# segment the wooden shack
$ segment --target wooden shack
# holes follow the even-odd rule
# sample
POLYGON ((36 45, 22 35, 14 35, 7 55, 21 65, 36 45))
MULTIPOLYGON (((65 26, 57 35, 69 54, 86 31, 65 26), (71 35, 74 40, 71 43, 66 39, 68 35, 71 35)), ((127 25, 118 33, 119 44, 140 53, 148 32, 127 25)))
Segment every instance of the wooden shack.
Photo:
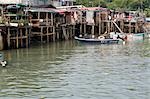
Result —
POLYGON ((3 30, 4 34, 3 36, 4 38, 3 37, 4 41, 6 38, 7 42, 4 42, 4 46, 8 45, 7 46, 6 49, 17 48, 28 47, 30 42, 29 40, 30 38, 30 33, 31 27, 29 26, 28 15, 25 14, 22 7, 18 5, 8 5, 6 6, 7 5, 3 6, 3 14, 1 15, 2 19, 1 26, 2 24, 5 28, 5 30, 3 30))
POLYGON ((81 17, 82 21, 80 21, 80 27, 78 27, 80 31, 80 35, 81 33, 83 37, 85 35, 91 35, 89 36, 95 35, 93 36, 97 37, 101 35, 106 37, 110 35, 108 34, 111 32, 117 32, 127 34, 131 34, 144 33, 143 26, 145 22, 144 23, 144 18, 143 16, 139 16, 138 13, 124 12, 115 11, 104 8, 98 7, 86 7, 78 9, 82 14, 81 13, 82 19, 81 17))
POLYGON ((39 41, 44 42, 55 41, 55 33, 54 18, 55 13, 54 9, 48 8, 32 8, 28 11, 31 17, 30 20, 32 27, 32 29, 31 34, 32 38, 36 38, 39 41))

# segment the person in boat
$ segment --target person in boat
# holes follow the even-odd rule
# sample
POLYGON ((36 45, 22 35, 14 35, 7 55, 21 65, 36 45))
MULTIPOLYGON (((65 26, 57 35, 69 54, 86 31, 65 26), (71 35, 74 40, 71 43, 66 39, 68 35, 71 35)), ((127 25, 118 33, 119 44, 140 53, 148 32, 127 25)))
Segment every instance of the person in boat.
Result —
POLYGON ((118 36, 116 32, 115 33, 113 36, 113 39, 116 40, 117 40, 118 36))
POLYGON ((125 41, 125 39, 121 37, 120 36, 119 34, 117 37, 117 39, 122 39, 120 40, 125 41))

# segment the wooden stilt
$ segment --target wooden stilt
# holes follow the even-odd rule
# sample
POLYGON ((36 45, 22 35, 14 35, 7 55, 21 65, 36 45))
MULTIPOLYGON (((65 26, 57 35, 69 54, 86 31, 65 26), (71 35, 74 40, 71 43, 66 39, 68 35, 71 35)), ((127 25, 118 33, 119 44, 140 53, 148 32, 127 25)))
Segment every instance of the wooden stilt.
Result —
POLYGON ((46 29, 47 35, 46 34, 47 37, 47 42, 49 42, 49 27, 48 26, 46 27, 47 31, 46 29))
POLYGON ((28 36, 28 32, 30 32, 27 27, 25 28, 26 32, 25 30, 26 40, 26 46, 27 48, 29 44, 27 43, 29 43, 28 36))
POLYGON ((100 36, 102 32, 101 31, 101 21, 102 23, 101 18, 101 14, 99 12, 99 34, 100 36))
POLYGON ((108 28, 107 33, 110 33, 110 21, 108 21, 108 28))
POLYGON ((124 23, 122 19, 121 22, 121 29, 124 33, 124 23))
POLYGON ((41 42, 43 42, 43 27, 41 27, 41 35, 40 33, 41 37, 41 42))
POLYGON ((55 27, 53 25, 52 29, 53 27, 53 41, 55 41, 55 27))
POLYGON ((92 35, 96 34, 93 32, 95 31, 94 28, 95 28, 93 24, 92 27, 92 32, 91 30, 92 35))
POLYGON ((84 34, 86 34, 86 23, 84 23, 84 34))
POLYGON ((75 36, 75 25, 73 25, 73 36, 75 36))
POLYGON ((133 32, 132 31, 131 28, 131 22, 129 22, 129 27, 128 25, 129 29, 129 33, 133 32))
MULTIPOLYGON (((21 47, 23 47, 23 35, 22 31, 23 33, 22 28, 18 31, 20 31, 20 35, 21 39, 20 37, 21 47)), ((25 28, 25 33, 27 31, 25 28)))
POLYGON ((82 34, 82 24, 81 22, 80 29, 80 34, 82 34))
POLYGON ((8 49, 10 49, 10 27, 8 27, 8 33, 7 37, 8 49))
POLYGON ((101 30, 102 28, 101 32, 104 33, 105 29, 104 31, 104 22, 102 20, 101 25, 101 30))
POLYGON ((16 48, 19 48, 19 41, 18 37, 19 33, 19 29, 17 29, 16 38, 16 48))
POLYGON ((138 31, 138 23, 136 21, 135 26, 135 33, 139 32, 138 31))

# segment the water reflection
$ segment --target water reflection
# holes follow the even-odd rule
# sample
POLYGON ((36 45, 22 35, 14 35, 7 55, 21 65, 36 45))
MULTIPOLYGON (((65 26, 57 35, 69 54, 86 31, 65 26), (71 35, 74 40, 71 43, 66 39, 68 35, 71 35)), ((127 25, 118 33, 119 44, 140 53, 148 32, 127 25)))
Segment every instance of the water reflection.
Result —
POLYGON ((22 98, 33 99, 86 99, 130 99, 148 99, 150 96, 150 86, 149 88, 150 80, 149 81, 150 73, 150 50, 149 41, 141 42, 129 43, 125 45, 120 44, 110 45, 85 45, 79 44, 73 41, 69 41, 67 42, 60 42, 42 45, 38 46, 34 46, 28 49, 21 49, 6 51, 2 51, 5 53, 5 57, 9 63, 8 67, 4 68, 0 67, 0 77, 1 75, 0 84, 0 98, 5 99, 3 98, 11 99, 13 98, 18 99, 22 98))

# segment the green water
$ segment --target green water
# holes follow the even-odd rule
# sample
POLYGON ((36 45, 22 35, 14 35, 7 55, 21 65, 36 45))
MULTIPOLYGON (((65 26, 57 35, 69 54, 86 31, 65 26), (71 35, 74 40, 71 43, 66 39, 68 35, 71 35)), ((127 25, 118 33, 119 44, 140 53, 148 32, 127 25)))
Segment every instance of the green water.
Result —
POLYGON ((150 41, 146 41, 134 42, 130 42, 125 45, 120 44, 106 45, 84 45, 75 41, 60 42, 48 44, 40 45, 35 45, 27 49, 16 49, 8 51, 0 51, 5 54, 5 58, 8 62, 8 66, 6 68, 0 67, 0 99, 149 99, 150 95, 150 41))

